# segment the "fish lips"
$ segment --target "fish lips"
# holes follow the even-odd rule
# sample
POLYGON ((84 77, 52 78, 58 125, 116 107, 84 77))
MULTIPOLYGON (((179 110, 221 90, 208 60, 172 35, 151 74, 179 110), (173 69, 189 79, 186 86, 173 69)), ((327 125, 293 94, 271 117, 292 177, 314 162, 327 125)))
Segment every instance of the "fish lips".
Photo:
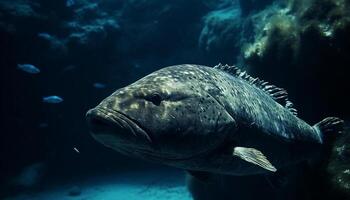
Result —
POLYGON ((168 153, 160 149, 158 145, 159 141, 156 140, 156 138, 152 139, 147 131, 147 129, 139 125, 137 121, 129 117, 125 114, 121 112, 113 110, 108 110, 99 106, 89 110, 86 115, 86 119, 91 133, 94 139, 106 146, 128 156, 132 156, 141 157, 147 160, 166 163, 183 162, 206 155, 213 151, 212 148, 201 151, 194 154, 176 154, 168 153))
POLYGON ((106 146, 117 150, 126 151, 131 147, 134 148, 147 149, 151 147, 152 140, 148 133, 136 122, 136 120, 132 119, 125 114, 121 112, 117 111, 104 109, 105 108, 96 107, 88 111, 86 115, 86 119, 91 133, 94 138, 106 146))

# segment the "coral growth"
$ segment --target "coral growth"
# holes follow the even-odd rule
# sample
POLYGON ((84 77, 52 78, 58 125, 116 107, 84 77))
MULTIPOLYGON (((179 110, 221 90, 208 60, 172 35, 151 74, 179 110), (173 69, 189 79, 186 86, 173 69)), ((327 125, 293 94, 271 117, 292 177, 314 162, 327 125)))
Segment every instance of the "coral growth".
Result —
POLYGON ((335 88, 345 91, 350 89, 347 83, 344 81, 347 67, 346 63, 350 63, 347 53, 350 48, 350 39, 345 35, 349 35, 350 29, 350 11, 349 2, 344 0, 323 0, 319 1, 311 0, 284 0, 279 1, 263 10, 255 13, 246 19, 244 29, 252 29, 254 33, 253 35, 246 34, 242 50, 242 56, 244 63, 253 73, 262 74, 269 79, 274 79, 274 81, 287 88, 303 105, 306 109, 306 113, 310 113, 308 117, 313 120, 318 120, 312 116, 318 116, 322 113, 317 113, 313 110, 323 110, 323 112, 345 113, 350 113, 348 103, 350 97, 336 98, 337 94, 335 88), (311 94, 316 98, 307 100, 303 95, 304 93, 311 94), (308 85, 304 89, 302 95, 297 89, 304 85, 308 85), (326 71, 332 71, 332 76, 326 71), (315 88, 322 88, 322 90, 315 90, 315 88), (282 66, 284 70, 280 70, 282 66))
POLYGON ((337 40, 337 35, 347 31, 350 18, 350 9, 349 2, 342 0, 324 0, 320 1, 310 0, 286 0, 281 3, 272 5, 271 7, 255 14, 251 18, 251 20, 254 25, 255 39, 251 42, 246 44, 246 48, 243 49, 244 57, 249 63, 251 59, 258 58, 263 59, 263 57, 268 54, 278 54, 282 51, 291 51, 294 53, 289 56, 299 56, 294 59, 302 60, 301 55, 296 55, 300 49, 314 41, 307 42, 306 38, 309 34, 313 34, 318 37, 314 40, 330 44, 337 40))

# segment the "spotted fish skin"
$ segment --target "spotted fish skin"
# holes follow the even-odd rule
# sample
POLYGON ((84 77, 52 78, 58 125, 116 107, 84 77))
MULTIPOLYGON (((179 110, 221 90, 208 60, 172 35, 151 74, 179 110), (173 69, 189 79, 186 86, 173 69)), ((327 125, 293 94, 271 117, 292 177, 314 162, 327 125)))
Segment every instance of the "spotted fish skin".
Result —
POLYGON ((276 101, 270 94, 243 78, 244 75, 233 75, 222 69, 196 65, 177 65, 164 68, 150 74, 128 86, 118 90, 104 100, 87 114, 88 122, 93 125, 92 134, 96 140, 117 151, 127 155, 154 161, 189 170, 234 175, 248 175, 268 172, 266 170, 233 156, 231 151, 236 147, 246 147, 258 149, 277 169, 316 157, 322 148, 323 141, 321 130, 310 125, 295 115, 287 105, 283 105, 276 101), (118 125, 119 129, 113 131, 104 129, 101 131, 95 127, 95 119, 118 125), (128 130, 134 134, 127 134, 128 130))

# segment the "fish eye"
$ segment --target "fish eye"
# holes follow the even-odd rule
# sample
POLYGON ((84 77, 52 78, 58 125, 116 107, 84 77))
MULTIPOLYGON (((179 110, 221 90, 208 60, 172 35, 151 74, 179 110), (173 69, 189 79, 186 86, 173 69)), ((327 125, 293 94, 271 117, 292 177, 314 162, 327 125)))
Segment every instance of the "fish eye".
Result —
POLYGON ((145 97, 146 100, 151 102, 155 105, 158 106, 160 105, 162 100, 163 100, 160 94, 156 93, 155 93, 153 94, 152 94, 148 96, 145 97))

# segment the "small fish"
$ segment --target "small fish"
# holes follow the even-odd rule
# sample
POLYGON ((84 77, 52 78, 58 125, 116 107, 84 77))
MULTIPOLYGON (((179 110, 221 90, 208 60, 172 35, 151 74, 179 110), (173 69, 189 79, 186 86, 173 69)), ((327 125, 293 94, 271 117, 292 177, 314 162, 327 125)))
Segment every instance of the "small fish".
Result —
POLYGON ((39 32, 37 36, 40 38, 42 38, 46 40, 52 40, 53 39, 53 35, 52 37, 49 33, 43 32, 40 33, 39 32))
POLYGON ((102 89, 106 88, 106 85, 102 83, 97 82, 93 84, 93 88, 94 87, 98 89, 102 89))
POLYGON ((17 64, 17 68, 25 72, 32 74, 36 74, 40 73, 40 69, 35 66, 31 64, 17 64))
POLYGON ((42 98, 43 102, 48 103, 54 104, 61 103, 63 100, 64 99, 58 96, 54 95, 52 96, 46 96, 42 98))
POLYGON ((73 150, 78 153, 80 153, 80 151, 75 147, 74 146, 73 150))
POLYGON ((75 1, 73 0, 67 0, 66 3, 66 7, 71 7, 71 6, 75 5, 75 1))

